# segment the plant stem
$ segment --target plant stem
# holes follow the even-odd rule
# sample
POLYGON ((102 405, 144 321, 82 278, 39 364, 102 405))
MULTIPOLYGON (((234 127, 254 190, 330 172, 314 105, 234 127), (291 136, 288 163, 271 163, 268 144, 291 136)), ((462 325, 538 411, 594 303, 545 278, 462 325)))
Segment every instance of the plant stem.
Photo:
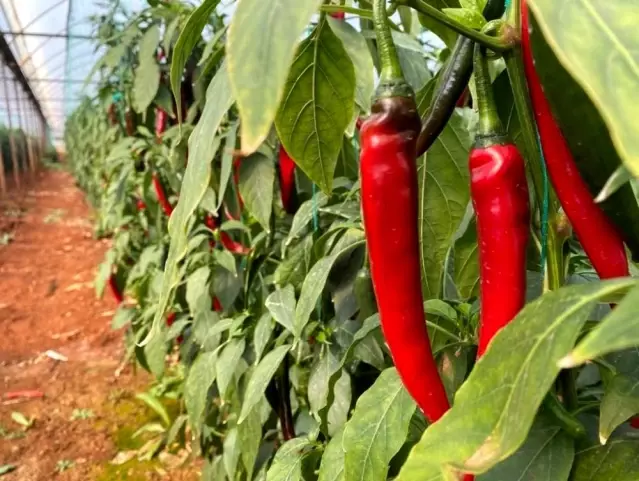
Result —
POLYGON ((487 60, 482 50, 486 50, 480 45, 476 44, 474 50, 474 66, 475 82, 477 91, 476 98, 479 115, 479 120, 478 137, 489 137, 493 138, 497 135, 503 135, 504 132, 502 124, 498 114, 488 66, 487 60))
POLYGON ((290 387, 288 354, 283 361, 282 374, 279 380, 278 391, 280 399, 280 421, 282 429, 283 437, 285 441, 295 438, 295 433, 294 424, 290 400, 290 387))
POLYGON ((435 20, 454 31, 478 43, 491 50, 498 52, 504 52, 512 49, 512 44, 505 42, 498 38, 487 35, 472 29, 456 21, 438 9, 428 4, 422 0, 396 0, 397 4, 411 7, 418 12, 435 20))
POLYGON ((582 423, 578 421, 575 416, 566 410, 566 409, 553 393, 549 393, 544 400, 544 405, 553 415, 562 427, 572 438, 580 439, 586 436, 586 430, 582 423))
POLYGON ((392 38, 391 31, 387 22, 386 7, 386 0, 373 0, 373 21, 376 35, 378 52, 379 52, 381 69, 380 76, 380 83, 392 83, 403 79, 403 75, 400 64, 398 55, 392 38))

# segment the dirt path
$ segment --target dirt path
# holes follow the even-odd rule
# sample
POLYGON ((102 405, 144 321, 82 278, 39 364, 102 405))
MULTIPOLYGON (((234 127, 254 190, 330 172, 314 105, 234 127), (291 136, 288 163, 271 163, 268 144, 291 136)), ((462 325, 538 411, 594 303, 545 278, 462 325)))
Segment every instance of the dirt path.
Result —
POLYGON ((177 470, 170 473, 158 462, 144 463, 134 460, 117 467, 108 463, 120 452, 139 447, 139 441, 131 441, 131 433, 153 417, 135 397, 151 380, 142 372, 135 374, 129 365, 118 377, 115 373, 123 358, 122 333, 111 331, 110 320, 116 305, 111 298, 96 300, 93 283, 96 268, 108 247, 108 242, 94 240, 89 208, 69 173, 59 170, 42 171, 34 185, 24 193, 0 202, 0 356, 0 477, 3 481, 78 480, 145 480, 149 479, 198 480, 196 473, 177 470), (42 399, 7 401, 7 394, 20 390, 38 390, 45 394, 42 399), (16 420, 17 412, 34 421, 32 426, 24 428, 16 420), (48 350, 63 356, 68 360, 55 360, 46 355, 48 350), (15 471, 2 475, 7 465, 15 466, 15 471))

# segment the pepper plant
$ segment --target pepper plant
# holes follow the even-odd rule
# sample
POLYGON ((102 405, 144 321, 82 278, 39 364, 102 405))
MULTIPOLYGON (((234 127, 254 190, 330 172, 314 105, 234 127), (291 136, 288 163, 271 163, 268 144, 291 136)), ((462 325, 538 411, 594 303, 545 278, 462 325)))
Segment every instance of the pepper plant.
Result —
POLYGON ((605 5, 545 0, 306 0, 205 0, 200 3, 149 1, 146 10, 125 16, 117 4, 94 21, 104 55, 90 74, 100 79, 97 96, 85 100, 67 121, 66 141, 71 167, 96 210, 96 235, 112 238, 112 246, 98 270, 96 289, 100 296, 108 285, 119 305, 112 326, 124 329, 128 355, 159 379, 153 393, 171 393, 181 407, 150 453, 184 444, 203 459, 203 480, 365 480, 598 481, 639 479, 639 443, 636 433, 639 327, 634 314, 639 292, 634 262, 639 254, 639 210, 634 176, 639 173, 632 93, 638 83, 635 39, 627 27, 638 14, 631 2, 608 0, 605 5))

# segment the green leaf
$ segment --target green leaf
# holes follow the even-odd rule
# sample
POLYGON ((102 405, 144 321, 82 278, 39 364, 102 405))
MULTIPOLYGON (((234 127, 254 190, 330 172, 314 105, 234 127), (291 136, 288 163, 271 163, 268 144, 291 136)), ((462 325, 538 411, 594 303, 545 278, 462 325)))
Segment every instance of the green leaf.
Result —
MULTIPOLYGON (((181 82, 184 68, 190 55, 200 39, 202 31, 208 22, 211 15, 219 3, 219 0, 204 0, 192 13, 187 20, 174 47, 170 74, 172 91, 176 100, 178 117, 181 124, 182 109, 181 104, 181 82)), ((217 101, 223 104, 226 99, 230 100, 232 96, 225 93, 224 95, 229 97, 222 99, 217 101)), ((211 130, 207 133, 211 136, 211 130)), ((229 102, 229 108, 232 102, 229 102)))
POLYGON ((634 481, 639 478, 639 440, 616 440, 605 446, 595 446, 578 452, 572 476, 570 481, 634 481))
POLYGON ((340 363, 330 351, 328 348, 323 356, 318 359, 311 371, 308 383, 308 398, 311 412, 317 413, 326 406, 327 402, 330 376, 336 372, 340 367, 340 363))
POLYGON ((639 79, 639 41, 633 20, 637 18, 636 4, 623 0, 612 0, 605 2, 557 2, 553 0, 530 0, 529 5, 534 12, 545 37, 562 64, 581 86, 599 110, 607 125, 614 143, 623 161, 635 176, 639 176, 639 128, 635 120, 637 116, 634 103, 628 101, 635 94, 639 79), (569 23, 562 21, 569 18, 569 23))
MULTIPOLYGON (((334 387, 334 399, 328 412, 328 428, 329 436, 333 436, 340 432, 347 421, 353 396, 352 392, 351 377, 346 370, 342 370, 342 373, 334 387)), ((327 385, 330 380, 328 378, 327 385)))
POLYGON ((223 153, 221 161, 220 178, 220 184, 218 192, 218 199, 217 210, 219 210, 222 205, 229 180, 231 176, 238 129, 238 123, 233 123, 226 136, 223 153))
POLYGON ((636 306, 639 301, 639 285, 637 285, 627 295, 594 329, 589 332, 586 336, 570 354, 561 360, 561 367, 574 367, 596 358, 615 351, 619 351, 639 345, 639 323, 636 322, 637 316, 636 306))
POLYGON ((240 457, 241 449, 238 443, 238 430, 236 426, 227 432, 223 444, 222 452, 225 470, 228 477, 231 480, 237 479, 236 473, 237 469, 237 465, 240 457))
POLYGON ((486 23, 486 21, 481 13, 481 12, 464 8, 446 8, 442 11, 459 23, 471 29, 480 30, 486 23))
POLYGON ((454 247, 454 281, 459 293, 461 299, 464 300, 479 296, 479 254, 476 225, 476 220, 474 215, 463 234, 455 240, 454 247))
POLYGON ((363 245, 364 241, 357 241, 337 253, 321 259, 316 263, 305 278, 297 305, 295 315, 294 333, 296 337, 301 336, 303 330, 310 318, 310 316, 322 294, 332 267, 340 256, 351 251, 356 247, 363 245))
POLYGON ((156 51, 160 40, 160 31, 158 25, 152 25, 146 32, 142 38, 139 51, 138 58, 139 65, 135 72, 133 92, 133 104, 136 111, 140 113, 145 112, 156 96, 159 87, 160 79, 160 70, 155 58, 156 51))
POLYGON ((255 153, 242 160, 240 167, 240 175, 239 190, 246 207, 249 211, 258 221, 266 231, 270 231, 270 220, 273 208, 273 196, 275 177, 275 168, 273 160, 261 153, 255 153))
POLYGON ((620 374, 615 375, 610 381, 605 384, 604 395, 600 407, 599 436, 601 444, 605 444, 614 430, 623 423, 639 412, 639 377, 636 372, 632 376, 628 375, 620 374))
POLYGON ((294 290, 291 285, 287 285, 285 288, 277 290, 268 296, 265 302, 265 306, 269 311, 273 318, 277 322, 290 332, 293 333, 295 332, 294 324, 296 303, 294 290))
POLYGON ((328 17, 328 23, 335 34, 341 41, 353 64, 356 82, 355 101, 362 111, 366 114, 370 112, 374 88, 374 64, 364 36, 348 23, 341 20, 328 17))
POLYGON ((255 354, 255 362, 258 363, 261 358, 265 348, 271 337, 274 327, 270 314, 264 314, 258 321, 256 327, 255 327, 253 343, 255 354))
POLYGON ((325 21, 321 21, 310 36, 301 45, 292 66, 285 89, 285 95, 277 113, 275 122, 282 144, 295 162, 320 189, 327 193, 331 192, 334 172, 341 147, 343 135, 353 116, 353 109, 355 97, 355 76, 353 64, 342 43, 328 26, 325 21))
POLYGON ((389 464, 394 455, 399 451, 407 438, 410 422, 416 407, 415 403, 403 386, 395 368, 389 368, 383 372, 373 385, 358 400, 352 416, 345 427, 342 445, 345 452, 345 460, 344 479, 352 481, 386 480, 389 464))
POLYGON ((16 470, 18 466, 11 464, 0 465, 0 476, 7 474, 16 470))
POLYGON ((615 193, 632 179, 632 174, 625 165, 620 165, 608 179, 603 187, 595 199, 595 202, 603 202, 615 193))
POLYGON ((310 267, 313 242, 313 237, 309 235, 297 245, 288 251, 286 256, 278 266, 274 274, 274 281, 277 286, 284 286, 288 284, 293 285, 297 290, 301 286, 310 267))
POLYGON ((397 481, 412 481, 433 478, 457 471, 480 474, 485 472, 514 453, 524 442, 544 397, 559 373, 557 363, 574 344, 582 327, 598 300, 623 291, 634 285, 634 281, 627 279, 568 286, 548 293, 526 306, 514 320, 495 336, 484 356, 478 361, 467 380, 455 395, 455 404, 445 416, 427 429, 418 444, 414 447, 400 473, 397 481))
MULTIPOLYGON (((442 25, 440 22, 422 14, 418 14, 419 21, 422 25, 440 38, 446 45, 450 49, 452 49, 458 36, 456 33, 446 26, 442 25)), ((460 7, 460 4, 458 0, 426 0, 428 4, 441 10, 445 8, 453 8, 460 7)))
POLYGON ((232 339, 224 348, 220 353, 216 365, 217 377, 216 375, 218 389, 222 398, 224 398, 227 392, 230 383, 233 378, 236 369, 244 351, 246 344, 243 338, 232 339))
POLYGON ((328 197, 322 192, 317 192, 314 197, 314 198, 304 202, 300 207, 295 215, 292 225, 284 245, 289 245, 306 227, 311 221, 314 215, 314 209, 324 207, 328 201, 328 197))
POLYGON ((233 255, 230 251, 226 250, 214 250, 214 256, 216 263, 225 269, 232 274, 237 276, 237 271, 235 259, 233 255))
POLYGON ((248 416, 253 408, 261 399, 265 391, 268 384, 289 351, 291 347, 290 345, 283 345, 274 349, 265 356, 255 368, 251 374, 247 387, 238 423, 242 423, 248 416))
POLYGON ((198 269, 188 277, 186 285, 186 300, 191 312, 195 315, 203 311, 209 311, 211 304, 211 298, 209 290, 209 280, 211 272, 209 266, 205 266, 198 269))
POLYGON ((111 329, 118 330, 129 324, 136 316, 136 309, 126 307, 122 306, 119 306, 112 320, 111 325, 111 329))
POLYGON ((144 347, 144 353, 148 367, 153 374, 157 377, 162 377, 165 367, 165 359, 168 348, 165 337, 166 333, 164 325, 162 326, 156 334, 144 347))
POLYGON ((163 320, 163 316, 169 306, 171 298, 181 279, 178 267, 179 263, 188 252, 188 227, 191 219, 207 190, 211 176, 211 162, 220 144, 220 138, 214 134, 217 130, 224 116, 232 104, 233 100, 231 95, 226 68, 222 66, 210 84, 207 91, 207 100, 200 120, 191 135, 189 142, 190 159, 187 165, 178 202, 169 222, 169 230, 171 237, 171 242, 165 267, 160 297, 158 303, 158 309, 153 322, 153 327, 148 337, 142 343, 146 343, 157 331, 163 320))
POLYGON ((157 414, 161 418, 164 423, 165 428, 171 426, 171 420, 167 411, 165 407, 158 398, 146 392, 136 394, 135 398, 143 402, 157 414))
POLYGON ((420 199, 419 203, 420 215, 420 234, 422 254, 421 258, 424 298, 428 299, 440 297, 442 289, 442 279, 446 257, 458 228, 465 214, 470 197, 469 190, 469 173, 467 165, 468 154, 471 142, 460 115, 454 114, 450 121, 426 155, 418 159, 418 180, 420 187, 420 199))
POLYGON ((197 433, 201 431, 200 426, 206 405, 207 401, 207 397, 209 389, 215 380, 217 356, 216 352, 205 352, 198 356, 189 371, 186 380, 184 390, 184 398, 191 428, 197 433))
POLYGON ((299 39, 314 13, 318 10, 321 0, 310 0, 302 2, 298 0, 241 0, 238 4, 232 19, 228 34, 227 51, 230 79, 234 94, 237 100, 242 126, 242 149, 245 154, 249 154, 257 150, 269 133, 279 105, 284 94, 287 77, 299 39))
POLYGON ((252 475, 262 439, 262 427, 260 419, 261 415, 259 409, 253 409, 245 421, 237 426, 239 446, 241 447, 241 458, 244 466, 247 471, 246 479, 252 479, 252 475))
POLYGON ((344 429, 343 429, 332 438, 326 447, 320 465, 318 481, 344 481, 344 451, 342 446, 344 429))
POLYGON ((479 477, 477 481, 568 481, 575 454, 574 441, 559 427, 553 424, 546 415, 540 415, 536 419, 526 441, 517 452, 485 474, 479 477))
POLYGON ((295 438, 283 444, 276 454, 272 464, 268 471, 267 476, 267 481, 302 481, 302 462, 307 454, 308 449, 311 445, 311 440, 304 438, 295 438))

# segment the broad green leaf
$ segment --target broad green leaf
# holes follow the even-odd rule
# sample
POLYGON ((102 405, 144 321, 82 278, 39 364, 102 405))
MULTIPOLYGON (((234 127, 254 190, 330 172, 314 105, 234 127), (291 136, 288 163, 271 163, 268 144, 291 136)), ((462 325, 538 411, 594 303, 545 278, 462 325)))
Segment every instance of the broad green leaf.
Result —
POLYGON ((306 227, 313 219, 315 209, 319 209, 325 206, 328 201, 328 197, 322 192, 317 192, 313 198, 307 201, 302 204, 295 215, 292 225, 285 243, 286 246, 291 243, 306 227))
POLYGON ((373 385, 358 400, 352 417, 345 426, 342 444, 345 454, 344 479, 352 481, 385 480, 387 476, 389 463, 402 446, 407 438, 410 422, 416 407, 415 403, 403 386, 395 368, 389 368, 383 372, 373 385))
MULTIPOLYGON (((172 59, 170 76, 172 89, 177 105, 177 111, 180 124, 182 121, 181 93, 181 82, 184 68, 190 55, 200 39, 202 31, 208 22, 211 15, 219 3, 219 0, 204 0, 192 13, 187 20, 179 36, 174 48, 172 59)), ((228 97, 230 101, 231 95, 224 92, 224 98, 218 100, 221 104, 228 97)), ((213 131, 209 131, 209 137, 213 131)))
POLYGON ((326 406, 328 394, 330 376, 340 368, 340 363, 330 351, 328 348, 323 356, 318 359, 311 371, 308 383, 308 396, 311 412, 317 413, 326 406))
POLYGON ((239 338, 230 341, 219 354, 216 364, 216 368, 217 376, 216 375, 218 389, 222 398, 225 396, 230 383, 233 378, 236 369, 244 351, 246 346, 244 338, 239 338))
POLYGON ((413 481, 433 478, 446 474, 450 480, 454 471, 478 474, 484 473, 517 451, 524 442, 544 397, 559 373, 557 363, 574 344, 584 323, 599 300, 607 296, 624 291, 634 285, 634 281, 625 279, 569 286, 548 293, 526 306, 514 320, 494 337, 487 351, 474 367, 469 377, 456 394, 454 405, 444 417, 427 429, 419 443, 414 447, 400 473, 398 481, 413 481))
POLYGON ((480 11, 470 10, 463 8, 447 8, 442 11, 459 23, 471 29, 479 30, 487 23, 480 11))
POLYGON ((256 327, 255 327, 253 343, 255 354, 256 363, 259 363, 265 348, 269 341, 274 327, 271 316, 268 314, 264 314, 258 321, 256 327))
POLYGON ((133 105, 135 110, 140 113, 144 113, 151 104, 155 98, 159 87, 160 79, 160 70, 155 58, 155 55, 160 38, 160 33, 158 25, 154 25, 147 30, 140 43, 140 48, 138 58, 139 64, 135 72, 133 91, 133 105))
POLYGON ((112 320, 111 325, 111 329, 118 330, 127 325, 134 319, 136 315, 136 311, 135 309, 122 306, 119 306, 112 320))
POLYGON ((215 379, 217 355, 215 352, 205 352, 198 356, 189 371, 186 380, 184 390, 184 398, 191 428, 196 432, 200 432, 200 425, 206 407, 208 391, 215 379))
POLYGON ((586 449, 577 453, 576 461, 570 481, 634 481, 639 479, 639 440, 615 440, 604 446, 597 446, 586 449))
POLYGON ((230 80, 239 109, 242 127, 242 151, 246 154, 252 153, 258 149, 269 133, 284 93, 288 74, 300 38, 314 13, 318 10, 321 0, 310 0, 302 2, 298 0, 240 0, 233 16, 229 30, 227 46, 230 80))
MULTIPOLYGON (((188 251, 188 229, 191 218, 204 196, 209 185, 211 174, 211 162, 220 144, 220 139, 215 134, 224 116, 232 104, 233 100, 231 95, 226 68, 222 66, 210 84, 207 91, 207 100, 200 120, 191 135, 189 141, 190 160, 187 165, 178 202, 169 222, 169 232, 171 236, 171 242, 164 272, 161 293, 158 303, 158 309, 153 322, 153 327, 149 336, 154 335, 163 321, 163 316, 180 281, 180 276, 178 265, 188 251)), ((141 342, 146 343, 150 337, 141 342)))
POLYGON ((302 481, 302 462, 308 451, 311 446, 311 440, 304 438, 295 438, 283 444, 276 454, 272 464, 268 471, 267 476, 267 481, 302 481))
MULTIPOLYGON (((422 25, 440 38, 446 45, 450 49, 452 49, 457 39, 458 35, 448 27, 443 25, 439 22, 423 14, 418 14, 419 21, 422 25)), ((428 0, 425 2, 439 9, 460 7, 460 3, 459 0, 428 0)))
POLYGON ((244 422, 237 426, 239 445, 241 448, 241 458, 244 466, 248 474, 246 479, 252 479, 252 475, 262 439, 262 427, 260 419, 261 415, 258 409, 253 409, 244 422))
POLYGON ((319 470, 319 476, 318 481, 344 481, 344 451, 342 447, 344 430, 343 429, 332 438, 326 447, 323 455, 319 470))
POLYGON ((476 220, 474 216, 464 233, 454 242, 454 280, 461 299, 466 300, 479 295, 479 254, 476 225, 476 220))
POLYGON ((374 66, 371 55, 363 35, 347 22, 329 17, 328 22, 335 35, 341 40, 345 49, 352 61, 355 73, 356 83, 355 100, 357 104, 366 115, 370 112, 371 105, 371 101, 374 91, 374 66))
POLYGON ((190 311, 195 314, 204 311, 210 310, 211 303, 211 299, 209 291, 209 280, 211 272, 209 266, 205 266, 198 269, 188 277, 186 285, 186 298, 190 311))
POLYGON ((633 376, 629 376, 622 374, 618 374, 605 384, 604 394, 600 408, 599 435, 601 444, 605 444, 614 430, 634 415, 639 413, 639 380, 636 371, 633 376))
POLYGON ((148 344, 145 345, 143 349, 147 364, 150 370, 156 377, 160 378, 164 373, 166 360, 165 359, 168 348, 166 341, 166 331, 164 326, 162 326, 148 344))
POLYGON ((182 19, 182 15, 177 15, 167 26, 166 30, 164 34, 163 43, 164 50, 167 56, 170 56, 172 46, 174 37, 182 19))
POLYGON ((268 384, 289 351, 291 347, 290 345, 284 345, 274 349, 263 358, 255 368, 251 374, 246 390, 238 423, 242 423, 248 416, 253 408, 262 398, 268 384))
POLYGON ((629 292, 625 298, 593 329, 586 336, 568 356, 561 360, 561 367, 574 367, 596 358, 615 351, 619 351, 639 345, 639 324, 637 320, 636 306, 639 301, 639 285, 629 292))
POLYGON ((334 172, 341 146, 344 133, 352 118, 355 95, 355 74, 353 65, 343 45, 325 21, 321 21, 306 40, 301 45, 292 66, 285 89, 285 95, 277 113, 275 123, 280 139, 286 150, 299 167, 326 193, 331 193, 334 172))
POLYGON ((14 471, 17 469, 17 465, 9 464, 5 464, 0 466, 0 476, 14 471))
POLYGON ((428 299, 440 297, 444 265, 447 254, 461 221, 465 214, 470 197, 469 188, 468 154, 471 141, 462 123, 462 116, 455 114, 426 155, 418 159, 418 180, 420 188, 419 209, 422 273, 424 298, 428 299))
POLYGON ((266 298, 265 307, 270 311, 272 318, 291 333, 295 332, 294 324, 296 303, 294 290, 291 285, 287 285, 285 288, 276 290, 266 298))
POLYGON ((288 251, 286 256, 277 268, 274 274, 274 281, 277 286, 284 286, 288 284, 293 285, 296 290, 300 288, 310 267, 313 242, 313 237, 309 235, 297 245, 288 251))
POLYGON ((625 164, 635 176, 639 176, 639 127, 635 121, 637 114, 634 104, 627 101, 634 95, 639 84, 639 38, 636 33, 637 8, 635 3, 626 0, 563 2, 551 0, 529 0, 529 6, 534 12, 545 37, 562 64, 581 86, 595 104, 607 124, 614 143, 625 164), (564 19, 571 19, 568 24, 564 19))
POLYGON ((338 258, 342 255, 353 250, 355 247, 363 245, 364 241, 357 241, 340 251, 327 257, 320 259, 313 267, 305 278, 297 305, 295 315, 294 333, 297 337, 301 336, 303 330, 310 318, 310 316, 320 298, 331 270, 338 258))
POLYGON ((270 223, 273 207, 273 196, 275 177, 275 168, 273 160, 261 153, 255 153, 242 160, 240 167, 240 176, 239 189, 242 197, 248 210, 258 221, 266 231, 270 231, 270 223))
POLYGON ((241 451, 241 447, 238 442, 238 428, 234 427, 227 432, 223 444, 223 448, 222 450, 224 466, 228 479, 232 480, 237 479, 236 473, 241 451))
POLYGON ((496 466, 487 473, 479 477, 476 481, 568 481, 575 454, 574 441, 558 426, 554 425, 546 415, 540 415, 536 419, 525 443, 509 458, 496 466))
MULTIPOLYGON (((334 399, 328 411, 328 426, 329 436, 333 436, 342 430, 348 418, 353 394, 352 392, 351 377, 346 370, 342 370, 342 374, 334 387, 334 399)), ((330 377, 327 381, 327 386, 330 379, 330 377)))
POLYGON ((224 250, 214 250, 214 256, 216 263, 225 269, 232 274, 237 275, 237 269, 235 259, 233 255, 230 251, 224 249, 224 250))
POLYGON ((224 150, 222 156, 220 174, 220 184, 218 192, 218 199, 217 210, 219 210, 222 205, 229 180, 231 176, 238 129, 238 123, 234 123, 228 132, 225 139, 224 150))

